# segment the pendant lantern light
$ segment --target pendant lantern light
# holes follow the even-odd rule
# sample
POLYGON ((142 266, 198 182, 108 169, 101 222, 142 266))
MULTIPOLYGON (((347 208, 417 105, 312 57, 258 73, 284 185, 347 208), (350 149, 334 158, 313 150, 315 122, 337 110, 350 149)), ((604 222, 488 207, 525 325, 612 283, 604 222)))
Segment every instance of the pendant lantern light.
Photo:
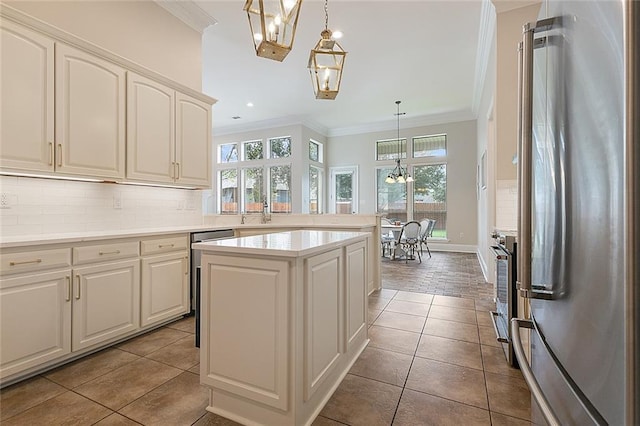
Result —
POLYGON ((395 101, 397 107, 397 111, 395 115, 397 116, 397 132, 398 154, 395 167, 385 180, 385 182, 390 184, 395 183, 404 183, 411 182, 414 180, 408 171, 408 168, 401 165, 401 150, 402 142, 400 138, 399 131, 400 130, 399 119, 400 115, 404 115, 404 113, 400 113, 399 108, 401 101, 395 101))
POLYGON ((302 0, 247 0, 243 9, 247 12, 254 45, 257 56, 282 62, 290 51, 293 45, 302 0))
POLYGON ((347 53, 332 37, 332 31, 328 29, 328 0, 325 0, 325 27, 321 34, 321 38, 310 53, 308 64, 316 99, 327 99, 334 100, 339 92, 344 62, 347 53))

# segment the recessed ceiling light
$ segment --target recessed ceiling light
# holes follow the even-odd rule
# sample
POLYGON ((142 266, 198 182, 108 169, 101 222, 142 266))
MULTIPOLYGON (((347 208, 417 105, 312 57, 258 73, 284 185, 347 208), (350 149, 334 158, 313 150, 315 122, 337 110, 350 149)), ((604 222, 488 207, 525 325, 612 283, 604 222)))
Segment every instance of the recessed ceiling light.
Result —
POLYGON ((249 102, 245 105, 248 107, 252 107, 255 105, 251 102, 249 102))
POLYGON ((333 31, 332 33, 332 37, 335 39, 339 39, 343 37, 343 35, 342 31, 338 31, 333 31))
POLYGON ((241 119, 241 116, 232 116, 232 119, 236 120, 241 119))

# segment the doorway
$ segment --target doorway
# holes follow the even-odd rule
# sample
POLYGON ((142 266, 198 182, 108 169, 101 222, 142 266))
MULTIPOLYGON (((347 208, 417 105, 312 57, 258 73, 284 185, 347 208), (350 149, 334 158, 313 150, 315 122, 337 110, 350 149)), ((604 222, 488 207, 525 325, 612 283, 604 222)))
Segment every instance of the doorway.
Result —
POLYGON ((330 194, 329 213, 340 214, 358 214, 358 166, 348 166, 346 167, 336 167, 330 168, 330 194))

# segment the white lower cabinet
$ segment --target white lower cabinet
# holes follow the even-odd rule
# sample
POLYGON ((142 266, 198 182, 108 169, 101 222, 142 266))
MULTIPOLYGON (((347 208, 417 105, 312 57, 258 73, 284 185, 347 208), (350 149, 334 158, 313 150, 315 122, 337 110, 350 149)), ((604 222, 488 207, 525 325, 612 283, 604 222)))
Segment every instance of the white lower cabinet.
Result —
POLYGON ((26 274, 14 277, 0 279, 0 379, 65 355, 71 353, 71 316, 72 312, 70 276, 71 278, 71 269, 37 274, 26 274))
POLYGON ((74 273, 73 298, 73 328, 72 350, 79 350, 134 331, 140 327, 140 263, 137 258, 132 260, 75 268, 74 273))
POLYGON ((182 251, 167 254, 145 257, 142 261, 142 282, 141 325, 144 327, 175 316, 189 312, 190 307, 189 286, 189 273, 188 254, 182 251))

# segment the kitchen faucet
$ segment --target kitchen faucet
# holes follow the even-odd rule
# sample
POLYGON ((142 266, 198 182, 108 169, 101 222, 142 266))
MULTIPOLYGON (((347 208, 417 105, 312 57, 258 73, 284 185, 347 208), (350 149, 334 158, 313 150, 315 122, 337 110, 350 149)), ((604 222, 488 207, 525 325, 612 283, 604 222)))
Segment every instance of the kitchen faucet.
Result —
POLYGON ((263 209, 262 213, 261 222, 263 224, 267 224, 265 223, 271 222, 271 214, 267 214, 268 209, 268 205, 266 197, 263 200, 263 209))

